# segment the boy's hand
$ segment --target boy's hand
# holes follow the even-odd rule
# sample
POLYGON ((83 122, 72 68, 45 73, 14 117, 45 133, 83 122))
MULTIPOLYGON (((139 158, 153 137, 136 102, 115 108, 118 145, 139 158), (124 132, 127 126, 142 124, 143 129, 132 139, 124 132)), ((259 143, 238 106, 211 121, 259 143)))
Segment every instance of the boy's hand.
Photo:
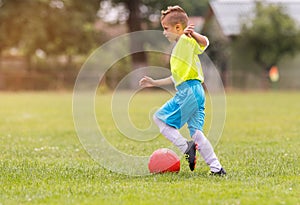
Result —
POLYGON ((139 81, 139 85, 144 88, 147 87, 151 87, 155 86, 155 82, 154 81, 151 77, 145 76, 139 81))
POLYGON ((188 37, 192 37, 192 35, 194 32, 195 25, 193 24, 191 24, 187 26, 184 30, 184 34, 188 36, 188 37))
POLYGON ((187 26, 184 30, 184 34, 195 39, 198 43, 200 45, 206 47, 209 45, 209 41, 208 41, 207 37, 204 36, 194 31, 195 25, 193 24, 191 24, 187 26))

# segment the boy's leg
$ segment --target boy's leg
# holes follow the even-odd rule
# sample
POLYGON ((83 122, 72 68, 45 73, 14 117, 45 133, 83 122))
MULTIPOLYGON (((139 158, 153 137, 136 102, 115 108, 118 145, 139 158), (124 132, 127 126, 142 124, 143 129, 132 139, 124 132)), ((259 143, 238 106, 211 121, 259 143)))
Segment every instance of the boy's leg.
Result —
POLYGON ((166 124, 154 115, 153 118, 154 122, 156 123, 159 128, 161 133, 168 139, 176 146, 181 150, 181 152, 185 154, 186 156, 187 162, 188 160, 190 170, 192 171, 195 169, 196 161, 196 145, 194 141, 187 141, 187 139, 183 137, 177 129, 166 124))
POLYGON ((161 133, 176 146, 180 149, 183 154, 187 149, 188 148, 187 139, 183 137, 177 129, 166 124, 162 121, 159 119, 154 115, 153 118, 154 122, 156 123, 159 128, 160 132, 161 133))
POLYGON ((198 130, 197 129, 192 137, 196 144, 197 142, 198 146, 198 150, 201 155, 204 159, 205 161, 210 167, 211 172, 214 173, 219 172, 222 168, 222 167, 215 153, 211 144, 207 138, 205 136, 202 131, 198 130))

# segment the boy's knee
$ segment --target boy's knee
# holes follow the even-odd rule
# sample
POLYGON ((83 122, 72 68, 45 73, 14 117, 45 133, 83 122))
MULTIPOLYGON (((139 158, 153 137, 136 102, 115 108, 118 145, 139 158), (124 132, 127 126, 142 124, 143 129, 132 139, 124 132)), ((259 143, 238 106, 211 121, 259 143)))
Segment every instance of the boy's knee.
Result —
POLYGON ((156 117, 155 113, 152 117, 154 122, 155 122, 156 125, 159 125, 159 121, 161 121, 156 117))
POLYGON ((157 118, 158 119, 155 114, 153 114, 152 118, 155 122, 157 118))
POLYGON ((198 142, 202 141, 206 139, 202 131, 200 130, 195 130, 194 134, 192 136, 193 140, 197 142, 198 142))
POLYGON ((166 126, 166 124, 164 122, 157 118, 155 114, 153 116, 153 120, 158 127, 161 133, 162 133, 164 129, 166 126))

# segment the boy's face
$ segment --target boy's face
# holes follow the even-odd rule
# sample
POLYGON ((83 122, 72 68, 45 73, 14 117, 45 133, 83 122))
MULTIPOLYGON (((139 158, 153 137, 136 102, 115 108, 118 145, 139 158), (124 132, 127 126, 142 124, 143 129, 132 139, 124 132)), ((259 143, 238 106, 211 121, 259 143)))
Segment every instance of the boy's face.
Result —
POLYGON ((181 24, 179 24, 171 25, 168 21, 168 16, 166 16, 161 22, 162 26, 164 30, 163 34, 164 34, 167 39, 171 42, 177 41, 178 40, 180 36, 183 32, 181 24))

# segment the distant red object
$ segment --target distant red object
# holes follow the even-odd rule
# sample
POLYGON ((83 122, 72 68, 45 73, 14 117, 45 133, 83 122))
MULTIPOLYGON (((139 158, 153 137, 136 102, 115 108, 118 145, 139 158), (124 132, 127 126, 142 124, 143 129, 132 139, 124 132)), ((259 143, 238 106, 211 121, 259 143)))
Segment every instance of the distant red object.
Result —
POLYGON ((148 166, 150 173, 156 173, 175 172, 179 172, 180 170, 180 159, 175 152, 167 148, 162 148, 153 152, 149 160, 148 166))
POLYGON ((270 70, 269 71, 269 77, 272 82, 277 82, 279 79, 279 72, 277 66, 272 66, 270 70))

